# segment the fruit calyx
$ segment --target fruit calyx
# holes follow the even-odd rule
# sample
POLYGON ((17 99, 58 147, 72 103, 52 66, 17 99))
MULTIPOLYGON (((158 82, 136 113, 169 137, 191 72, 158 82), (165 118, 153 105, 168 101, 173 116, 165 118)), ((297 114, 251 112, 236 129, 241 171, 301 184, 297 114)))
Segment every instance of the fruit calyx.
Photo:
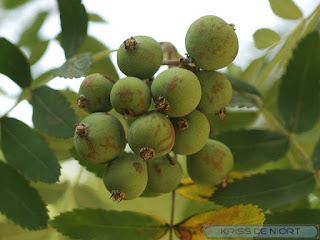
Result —
POLYGON ((221 110, 215 113, 215 114, 219 119, 223 120, 225 118, 226 114, 226 112, 227 112, 225 107, 224 107, 220 109, 221 110))
POLYGON ((87 107, 88 106, 88 102, 86 98, 82 93, 78 98, 77 100, 77 104, 78 108, 83 109, 87 107))
POLYGON ((175 123, 177 129, 180 130, 184 130, 188 128, 188 124, 187 119, 182 117, 183 118, 178 118, 175 123))
POLYGON ((113 190, 110 197, 113 201, 118 202, 119 202, 125 199, 125 193, 119 190, 113 190))
POLYGON ((75 128, 75 134, 79 137, 86 137, 88 134, 88 125, 83 123, 79 123, 81 124, 77 124, 75 128))
POLYGON ((166 98, 162 96, 158 97, 155 101, 155 105, 156 109, 160 112, 168 111, 170 107, 170 105, 166 98))
POLYGON ((128 120, 135 116, 134 112, 132 110, 126 109, 124 111, 124 116, 126 120, 128 120))
POLYGON ((132 51, 136 50, 138 43, 135 38, 131 37, 130 38, 124 41, 124 45, 126 50, 128 51, 132 51))
POLYGON ((140 152, 140 157, 144 160, 146 161, 153 158, 154 156, 155 158, 155 150, 153 148, 149 147, 144 147, 142 148, 141 148, 139 152, 140 152))

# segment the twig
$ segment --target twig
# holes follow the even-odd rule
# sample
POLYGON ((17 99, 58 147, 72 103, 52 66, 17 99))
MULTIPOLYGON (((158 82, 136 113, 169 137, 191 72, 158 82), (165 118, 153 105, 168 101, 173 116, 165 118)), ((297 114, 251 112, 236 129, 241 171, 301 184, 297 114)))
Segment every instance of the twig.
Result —
POLYGON ((175 190, 173 190, 171 196, 171 209, 170 224, 170 231, 169 240, 173 240, 173 230, 174 224, 175 208, 175 190))

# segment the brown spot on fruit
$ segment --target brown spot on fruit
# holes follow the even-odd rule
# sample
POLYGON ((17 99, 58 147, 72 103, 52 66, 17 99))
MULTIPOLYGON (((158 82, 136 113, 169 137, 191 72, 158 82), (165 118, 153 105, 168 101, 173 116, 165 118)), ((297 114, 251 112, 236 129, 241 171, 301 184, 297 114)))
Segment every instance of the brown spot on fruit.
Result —
POLYGON ((176 87, 178 79, 177 77, 174 77, 167 86, 167 91, 170 92, 171 91, 176 87))
POLYGON ((154 168, 156 173, 161 174, 162 171, 160 167, 156 165, 155 168, 154 168))
POLYGON ((143 170, 143 169, 142 165, 138 162, 134 162, 133 165, 134 169, 135 168, 137 172, 141 173, 143 170))
POLYGON ((89 156, 90 158, 94 159, 95 157, 95 151, 92 145, 90 140, 87 138, 86 139, 86 144, 87 144, 90 151, 89 156))
POLYGON ((111 143, 110 144, 110 140, 109 137, 105 137, 105 144, 99 146, 106 147, 107 149, 111 148, 116 149, 119 148, 115 145, 111 143))

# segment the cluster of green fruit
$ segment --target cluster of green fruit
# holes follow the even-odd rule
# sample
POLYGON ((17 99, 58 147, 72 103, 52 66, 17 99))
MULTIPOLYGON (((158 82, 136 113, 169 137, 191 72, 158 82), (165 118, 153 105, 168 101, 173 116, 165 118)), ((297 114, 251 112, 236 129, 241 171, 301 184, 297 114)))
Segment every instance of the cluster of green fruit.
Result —
POLYGON ((192 23, 186 35, 185 43, 188 54, 186 58, 180 59, 178 66, 166 69, 154 78, 153 77, 163 63, 163 52, 160 44, 152 38, 145 36, 135 36, 124 41, 117 52, 117 62, 120 69, 127 77, 114 81, 98 73, 87 76, 82 83, 79 91, 78 106, 91 114, 76 126, 74 141, 76 151, 86 161, 93 164, 102 164, 107 163, 103 177, 104 184, 111 193, 112 198, 117 201, 139 197, 146 189, 156 193, 166 193, 176 189, 182 177, 182 170, 181 166, 172 153, 187 156, 187 170, 194 182, 201 185, 214 186, 224 183, 227 175, 233 167, 233 157, 231 151, 223 143, 209 139, 210 126, 206 114, 215 113, 221 117, 224 113, 224 108, 231 99, 232 95, 232 89, 229 80, 222 74, 214 70, 228 66, 235 58, 238 51, 238 41, 233 26, 216 16, 205 16, 192 23), (112 108, 129 120, 130 126, 126 134, 120 120, 108 113, 112 108), (127 142, 135 155, 123 154, 127 142))

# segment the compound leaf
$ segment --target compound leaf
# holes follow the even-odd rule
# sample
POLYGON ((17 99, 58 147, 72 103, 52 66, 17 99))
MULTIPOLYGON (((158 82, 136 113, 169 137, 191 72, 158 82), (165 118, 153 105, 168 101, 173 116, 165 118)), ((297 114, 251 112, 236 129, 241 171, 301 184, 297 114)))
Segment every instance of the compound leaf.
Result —
MULTIPOLYGON (((90 65, 90 70, 87 74, 98 73, 106 75, 112 79, 117 80, 119 77, 116 68, 115 68, 113 63, 110 58, 111 57, 104 57, 103 59, 97 60, 90 65)), ((103 43, 99 41, 95 38, 91 36, 87 36, 83 44, 79 50, 78 49, 77 54, 88 53, 89 51, 92 55, 93 54, 104 51, 108 51, 109 50, 103 43)))
POLYGON ((300 133, 311 129, 319 119, 320 115, 320 70, 319 66, 320 58, 320 37, 318 32, 312 32, 303 39, 300 42, 293 52, 293 57, 290 61, 287 67, 286 72, 283 77, 280 85, 278 99, 279 106, 278 104, 279 113, 284 123, 285 128, 291 132, 300 133))
POLYGON ((92 61, 92 57, 91 53, 84 53, 75 56, 69 59, 59 68, 54 70, 53 73, 56 76, 66 78, 76 78, 85 77, 88 73, 90 69, 90 65, 92 61))
POLYGON ((298 7, 296 6, 292 0, 280 0, 282 1, 276 0, 269 0, 272 11, 278 16, 285 19, 293 20, 298 19, 302 17, 302 13, 298 7))
POLYGON ((255 168, 265 163, 278 160, 282 158, 287 152, 289 147, 289 142, 288 137, 280 133, 267 130, 252 129, 250 130, 245 130, 225 131, 213 136, 213 138, 217 139, 225 144, 229 147, 233 154, 234 158, 235 169, 240 170, 246 170, 255 168))
POLYGON ((97 209, 77 209, 70 212, 63 213, 56 217, 51 221, 51 225, 60 232, 72 238, 84 240, 89 240, 93 239, 97 240, 118 239, 145 240, 152 240, 159 239, 167 232, 168 227, 165 221, 157 217, 145 214, 127 211, 120 211, 97 209))
POLYGON ((30 86, 32 78, 31 76, 29 63, 28 63, 27 59, 17 46, 13 44, 4 38, 0 38, 0 73, 4 74, 10 78, 21 87, 24 88, 30 86))
POLYGON ((0 210, 3 213, 9 218, 24 228, 32 229, 33 230, 46 228, 49 217, 44 203, 35 189, 30 186, 28 181, 14 169, 8 165, 0 161, 0 210))
MULTIPOLYGON (((186 179, 182 179, 181 184, 177 187, 176 191, 182 196, 187 199, 194 201, 201 202, 208 202, 210 197, 213 195, 216 190, 218 190, 218 187, 211 187, 201 186, 194 183, 193 182, 190 178, 184 178, 186 179)), ((240 179, 246 176, 250 175, 238 172, 233 171, 229 173, 227 181, 229 183, 233 182, 236 179, 240 179)))
POLYGON ((60 13, 61 29, 62 29, 61 36, 61 43, 63 48, 65 52, 65 55, 67 59, 73 56, 83 43, 87 35, 88 16, 84 7, 80 0, 67 0, 69 1, 62 0, 58 0, 59 9, 60 13))
POLYGON ((32 117, 35 128, 45 132, 50 136, 66 138, 74 136, 74 127, 78 120, 77 116, 64 95, 57 90, 52 89, 46 86, 35 88, 32 93, 33 117, 32 117))
POLYGON ((315 181, 313 173, 303 170, 285 169, 287 170, 275 170, 269 171, 264 174, 258 174, 238 180, 236 180, 232 183, 228 184, 226 188, 217 190, 210 199, 210 200, 218 204, 221 204, 228 207, 238 204, 249 204, 247 203, 257 204, 260 208, 267 209, 275 208, 285 204, 293 202, 303 198, 313 191, 315 187, 315 181))
POLYGON ((305 209, 301 208, 303 209, 295 209, 290 211, 276 212, 269 214, 266 215, 266 224, 316 224, 320 224, 320 209, 305 209))
POLYGON ((48 13, 49 12, 45 11, 37 14, 36 18, 34 20, 30 25, 22 34, 18 43, 18 45, 23 46, 32 46, 36 45, 33 43, 37 42, 38 39, 39 41, 38 34, 38 33, 48 15, 48 13))
POLYGON ((280 36, 274 31, 270 29, 264 28, 260 28, 262 29, 258 29, 253 35, 255 46, 259 49, 264 49, 269 47, 274 44, 278 43, 280 40, 280 36))
POLYGON ((264 215, 261 209, 256 206, 249 204, 244 206, 243 205, 239 205, 228 208, 223 208, 218 210, 214 210, 192 216, 175 226, 175 232, 177 236, 181 239, 196 240, 204 238, 204 225, 261 225, 264 223, 265 219, 264 215))
POLYGON ((3 153, 9 165, 10 165, 19 170, 28 178, 34 181, 40 181, 48 183, 53 183, 59 180, 60 172, 60 166, 55 155, 41 136, 28 126, 16 119, 10 118, 3 118, 1 121, 1 140, 3 153))

